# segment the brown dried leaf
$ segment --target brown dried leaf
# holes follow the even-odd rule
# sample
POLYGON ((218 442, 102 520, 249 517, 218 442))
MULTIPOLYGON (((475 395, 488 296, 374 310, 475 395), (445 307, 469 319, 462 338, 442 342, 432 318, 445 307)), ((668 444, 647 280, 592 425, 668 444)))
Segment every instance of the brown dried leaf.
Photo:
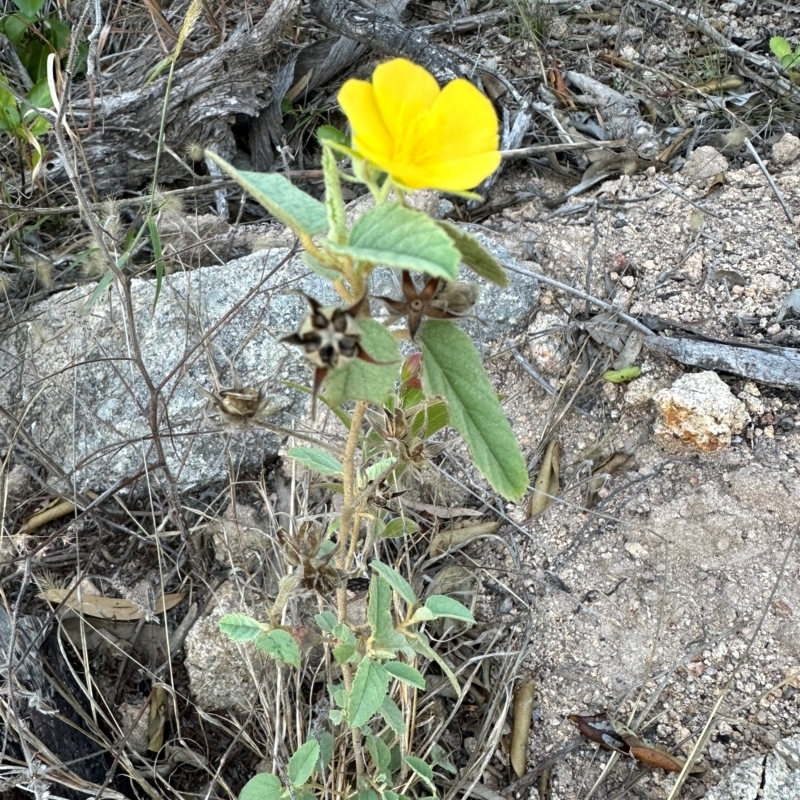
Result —
POLYGON ((568 719, 576 725, 583 736, 599 745, 605 749, 613 750, 626 755, 630 753, 630 747, 618 733, 604 711, 596 715, 590 716, 569 715, 568 719))
POLYGON ((433 557, 437 556, 464 543, 480 537, 492 534, 500 527, 499 521, 489 521, 437 532, 431 539, 429 547, 429 555, 433 557))
POLYGON ((559 480, 560 444, 557 440, 551 440, 547 446, 534 487, 534 492, 529 503, 527 517, 529 519, 545 510, 557 495, 560 488, 559 480))

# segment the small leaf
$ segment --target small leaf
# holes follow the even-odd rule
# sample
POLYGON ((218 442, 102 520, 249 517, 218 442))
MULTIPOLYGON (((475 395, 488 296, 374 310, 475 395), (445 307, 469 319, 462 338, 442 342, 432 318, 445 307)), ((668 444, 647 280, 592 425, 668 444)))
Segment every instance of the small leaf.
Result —
POLYGON ((329 633, 333 632, 334 628, 337 623, 337 618, 331 611, 325 611, 315 615, 315 620, 320 628, 322 630, 329 633))
POLYGON ((293 787, 300 787, 308 781, 317 765, 320 752, 320 745, 315 739, 309 739, 295 751, 289 760, 287 767, 288 778, 293 787))
POLYGON ((349 146, 350 142, 346 133, 335 127, 330 125, 321 125, 316 131, 317 137, 320 143, 324 145, 330 143, 337 143, 344 146, 349 146))
POLYGON ((770 49, 777 58, 782 61, 786 58, 792 56, 792 49, 790 43, 784 38, 780 36, 775 36, 770 39, 769 44, 770 49))
POLYGON ((319 761, 323 769, 327 767, 331 762, 333 756, 335 745, 335 738, 330 732, 324 731, 319 735, 320 751, 319 761))
POLYGON ((438 220, 437 224, 445 231, 459 251, 462 262, 480 276, 502 287, 509 286, 509 279, 507 273, 500 264, 483 246, 478 240, 471 236, 455 225, 446 221, 438 220))
POLYGON ((629 366, 619 370, 607 370, 603 376, 605 380, 616 384, 628 382, 640 377, 642 373, 640 366, 629 366))
POLYGON ((433 781, 433 770, 426 762, 419 758, 409 755, 404 758, 406 764, 428 785, 431 790, 436 791, 433 781))
POLYGON ((205 154, 276 218, 293 230, 296 234, 313 235, 327 231, 327 211, 323 204, 291 184, 285 177, 276 173, 258 173, 238 170, 215 153, 206 150, 205 154))
POLYGON ((369 363, 359 358, 354 359, 348 363, 331 371, 325 381, 326 394, 323 399, 329 404, 337 406, 349 399, 365 400, 381 405, 388 394, 392 392, 399 369, 399 346, 392 334, 376 321, 371 319, 363 319, 358 321, 362 332, 360 343, 365 352, 377 363, 369 363))
POLYGON ((239 796, 239 800, 281 800, 283 792, 283 787, 280 780, 276 775, 269 773, 259 773, 249 780, 243 788, 239 796))
POLYGON ((381 706, 388 690, 389 675, 383 667, 366 656, 359 664, 348 699, 347 712, 348 722, 352 728, 359 728, 366 724, 381 706))
POLYGON ((426 637, 422 634, 418 632, 409 638, 414 650, 424 656, 436 662, 450 682, 458 696, 461 690, 456 677, 452 670, 444 660, 430 645, 426 637))
POLYGON ((435 614, 424 606, 417 608, 410 620, 410 623, 415 623, 431 621, 437 618, 435 614))
POLYGON ((391 612, 392 602, 392 590, 388 582, 377 575, 372 575, 368 598, 367 617, 371 630, 373 639, 384 639, 394 628, 391 612))
POLYGON ((357 661, 357 648, 355 644, 343 643, 333 648, 332 653, 337 664, 339 665, 353 661, 357 661))
POLYGON ((22 15, 26 17, 28 21, 33 21, 44 5, 46 0, 13 0, 15 6, 18 8, 22 15))
POLYGON ((384 721, 391 729, 397 737, 403 737, 405 734, 405 721, 401 711, 395 702, 387 695, 384 699, 379 710, 384 721))
POLYGON ((391 753, 389 748, 381 739, 374 735, 368 735, 366 743, 369 752, 376 769, 380 773, 385 773, 388 769, 391 762, 391 753))
POLYGON ((387 522, 381 534, 382 538, 387 539, 413 535, 419 530, 417 524, 412 520, 401 517, 397 517, 387 522))
POLYGON ((288 449, 286 455, 290 458, 299 462, 305 466, 323 475, 332 475, 334 476, 343 474, 343 465, 335 457, 328 453, 311 447, 294 446, 288 449))
POLYGON ((436 618, 446 617, 455 619, 469 623, 474 623, 475 621, 471 611, 460 602, 452 598, 442 595, 432 595, 425 601, 425 607, 433 613, 436 618))
POLYGON ((382 475, 392 466, 397 462, 396 456, 382 459, 366 468, 365 471, 366 476, 369 481, 374 481, 382 475))
POLYGON ((383 265, 398 269, 415 270, 452 281, 457 279, 460 254, 447 234, 425 213, 407 208, 396 202, 381 204, 364 214, 352 227, 348 246, 339 246, 331 243, 327 245, 333 252, 348 256, 357 261, 383 265))
POLYGON ((296 641, 288 632, 281 629, 275 629, 257 636, 255 646, 280 662, 299 668, 300 664, 300 652, 296 641))
POLYGON ((254 619, 246 615, 238 613, 233 613, 224 616, 219 620, 219 629, 233 640, 239 642, 249 641, 254 640, 257 636, 263 632, 263 626, 254 619))
POLYGON ((390 566, 386 565, 379 561, 373 560, 370 565, 372 569, 380 575, 400 596, 404 601, 410 605, 416 604, 417 599, 411 586, 406 579, 390 566))
POLYGON ((335 156, 331 148, 323 146, 322 161, 324 181, 326 190, 325 195, 325 203, 328 220, 328 236, 331 241, 341 245, 346 244, 347 240, 347 233, 345 209, 342 195, 340 178, 335 156))
POLYGON ((423 691, 426 687, 426 683, 425 679, 418 670, 411 666, 397 661, 390 661, 383 664, 384 669, 393 677, 423 691))
POLYGON ((449 322, 440 320, 428 320, 419 336, 423 346, 423 385, 427 396, 438 395, 446 400, 450 415, 450 424, 462 434, 468 446, 474 463, 495 490, 508 500, 517 501, 525 494, 528 483, 528 476, 525 462, 514 434, 483 367, 480 356, 468 336, 449 322))

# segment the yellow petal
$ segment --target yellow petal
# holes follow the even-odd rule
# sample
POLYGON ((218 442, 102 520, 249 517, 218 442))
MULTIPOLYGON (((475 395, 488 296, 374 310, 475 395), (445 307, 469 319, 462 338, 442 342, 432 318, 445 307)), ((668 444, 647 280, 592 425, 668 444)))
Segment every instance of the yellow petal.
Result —
POLYGON ((404 150, 403 143, 412 137, 419 121, 435 102, 441 91, 434 77, 423 68, 405 59, 400 58, 378 65, 373 73, 372 83, 377 103, 384 122, 395 145, 395 153, 404 150))
POLYGON ((430 144, 438 146, 439 150, 429 149, 425 156, 425 160, 445 160, 449 158, 479 154, 498 149, 498 119, 491 101, 469 82, 463 79, 458 79, 448 84, 442 91, 430 112, 436 119, 436 128, 440 137, 440 141, 430 144))
POLYGON ((354 147, 366 158, 376 163, 390 159, 393 152, 393 142, 377 104, 372 84, 351 78, 342 86, 337 99, 352 127, 354 147))
POLYGON ((501 160, 500 152, 495 150, 480 154, 424 165, 406 165, 390 173, 401 184, 410 189, 430 188, 442 191, 465 191, 473 188, 497 169, 501 160))

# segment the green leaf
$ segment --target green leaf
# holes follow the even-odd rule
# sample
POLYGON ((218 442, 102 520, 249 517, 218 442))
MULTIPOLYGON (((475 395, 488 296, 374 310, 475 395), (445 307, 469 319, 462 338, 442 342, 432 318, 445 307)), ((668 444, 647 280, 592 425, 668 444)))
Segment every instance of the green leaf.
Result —
POLYGON ((300 664, 300 652, 296 641, 288 632, 281 629, 275 629, 257 636, 255 646, 280 662, 299 668, 300 664))
POLYGON ((454 775, 457 775, 458 771, 446 751, 439 744, 434 744, 431 748, 430 754, 431 764, 433 767, 440 766, 454 775))
POLYGON ((484 247, 479 241, 450 222, 440 220, 436 223, 447 233, 458 250, 464 264, 480 276, 502 287, 510 285, 508 275, 501 265, 484 247))
POLYGON ((325 611, 315 615, 315 620, 320 628, 322 630, 329 633, 333 632, 334 627, 337 623, 337 617, 330 611, 325 611))
POLYGON ((371 734, 366 737, 367 748, 378 773, 387 773, 391 760, 391 753, 389 748, 381 739, 371 734))
POLYGON ((452 685, 457 695, 460 695, 461 690, 456 677, 452 670, 439 654, 430 646, 426 637, 420 633, 416 633, 410 640, 413 648, 415 651, 436 662, 442 670, 452 685))
POLYGON ((428 396, 439 395, 447 402, 451 425, 461 433, 469 448, 474 463, 495 490, 508 500, 517 501, 524 495, 528 485, 528 475, 526 465, 515 436, 483 367, 480 356, 469 337, 448 321, 428 320, 419 336, 423 347, 422 373, 424 390, 428 396))
POLYGON ((452 598, 442 595, 432 595, 425 601, 425 607, 433 613, 436 618, 446 617, 455 619, 473 624, 475 621, 471 611, 460 602, 452 598))
POLYGON ((46 0, 13 0, 14 4, 25 17, 30 21, 34 19, 42 8, 46 0))
POLYGON ((416 609, 410 620, 410 623, 414 623, 431 621, 436 618, 433 612, 424 606, 416 609))
POLYGON ((406 764, 428 785, 431 790, 436 791, 433 781, 433 769, 425 762, 421 759, 410 755, 404 758, 406 764))
POLYGON ((293 787, 300 787, 308 781, 317 765, 317 763, 320 753, 320 745, 315 739, 309 739, 295 751, 289 760, 287 767, 288 778, 293 787))
POLYGON ((330 143, 337 143, 344 146, 349 146, 350 142, 346 133, 335 127, 330 125, 321 125, 316 131, 318 140, 323 146, 330 143))
POLYGON ((389 675, 382 666, 366 656, 359 665, 354 678, 351 691, 349 695, 347 709, 347 718, 351 727, 359 728, 366 724, 381 706, 388 690, 389 675))
POLYGON ((348 363, 331 371, 325 381, 326 394, 324 399, 330 404, 337 406, 349 399, 365 400, 381 405, 387 394, 393 390, 399 367, 399 346, 392 334, 376 321, 371 319, 358 320, 362 333, 360 341, 362 347, 368 355, 378 363, 369 363, 359 358, 354 359, 348 363))
POLYGON ((396 703, 387 695, 384 699, 379 709, 380 714, 384 721, 391 729, 397 737, 403 737, 405 734, 405 723, 403 715, 396 703))
POLYGON ((640 366, 629 366, 619 370, 607 370, 603 376, 605 380, 614 383, 623 383, 631 381, 641 376, 642 372, 640 366))
POLYGON ((370 565, 372 569, 382 577, 400 596, 404 601, 410 605, 416 604, 417 600, 416 596, 411 586, 403 576, 391 567, 377 560, 373 560, 370 565))
POLYGON ((256 775, 248 781, 242 790, 239 796, 239 800, 281 800, 283 792, 283 787, 280 780, 276 775, 269 773, 262 773, 256 775))
POLYGON ((260 173, 238 170, 215 153, 207 150, 205 154, 254 198, 263 207, 297 234, 315 235, 327 231, 327 211, 323 204, 291 184, 286 178, 275 173, 260 173))
POLYGON ((324 731, 319 735, 320 751, 319 761, 322 768, 327 768, 331 761, 333 756, 335 745, 335 738, 330 732, 324 731))
POLYGON ((116 274, 110 269, 104 273, 90 297, 81 309, 80 316, 85 316, 89 314, 96 303, 108 288, 116 274))
POLYGON ((337 664, 339 665, 356 660, 357 648, 355 644, 343 643, 333 648, 332 652, 337 664))
POLYGON ((315 258, 306 252, 302 252, 300 257, 304 264, 310 268, 314 272, 327 280, 332 282, 342 278, 341 274, 335 270, 323 265, 315 258))
POLYGON ((406 208, 396 201, 380 205, 364 214, 354 225, 350 233, 348 246, 340 246, 333 243, 325 243, 333 252, 349 256, 355 260, 400 269, 415 270, 452 281, 456 280, 461 256, 448 235, 425 213, 406 208))
POLYGON ((367 617, 371 630, 373 639, 384 639, 394 628, 391 612, 392 602, 392 590, 388 582, 376 574, 372 576, 368 598, 367 617))
POLYGON ((413 535, 419 530, 418 525, 412 520, 401 517, 396 517, 388 522, 381 533, 381 537, 387 539, 413 535))
POLYGON ((774 55, 783 62, 784 59, 792 56, 792 49, 790 43, 784 38, 780 36, 775 36, 770 39, 769 46, 774 55))
POLYGON ((424 678, 418 670, 411 666, 397 661, 391 661, 383 664, 384 669, 393 677, 416 688, 423 690, 426 688, 426 682, 424 678))
POLYGON ((389 457, 380 460, 365 469, 365 473, 369 482, 375 480, 382 475, 392 466, 397 462, 397 457, 389 457))
POLYGON ((219 625, 220 630, 236 642, 252 641, 263 632, 263 626, 254 619, 246 615, 239 613, 234 613, 223 616, 220 620, 219 625))
POLYGON ((148 216, 147 225, 151 241, 156 272, 156 282, 152 310, 155 312, 162 287, 163 278, 165 271, 165 265, 163 259, 163 254, 160 237, 155 221, 152 216, 148 216))
POLYGON ((290 458, 299 462, 310 469, 324 475, 343 475, 343 465, 332 455, 324 451, 309 447, 295 446, 288 449, 286 455, 290 458))
POLYGON ((342 194, 338 168, 335 156, 331 148, 323 146, 322 163, 324 180, 326 191, 325 202, 328 224, 328 236, 330 240, 340 245, 346 244, 347 240, 346 214, 342 194))

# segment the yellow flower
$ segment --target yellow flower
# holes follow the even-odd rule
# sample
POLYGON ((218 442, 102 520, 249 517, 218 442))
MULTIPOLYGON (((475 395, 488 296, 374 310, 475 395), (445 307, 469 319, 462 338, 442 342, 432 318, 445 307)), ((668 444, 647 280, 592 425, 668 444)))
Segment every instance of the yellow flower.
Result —
POLYGON ((347 81, 339 92, 338 100, 349 120, 353 134, 353 147, 362 157, 390 175, 396 183, 409 189, 431 188, 446 191, 463 191, 473 188, 497 169, 501 158, 498 149, 498 120, 490 100, 465 79, 456 79, 440 89, 434 77, 423 68, 405 59, 396 59, 380 65, 374 71, 371 83, 353 79, 347 81))

